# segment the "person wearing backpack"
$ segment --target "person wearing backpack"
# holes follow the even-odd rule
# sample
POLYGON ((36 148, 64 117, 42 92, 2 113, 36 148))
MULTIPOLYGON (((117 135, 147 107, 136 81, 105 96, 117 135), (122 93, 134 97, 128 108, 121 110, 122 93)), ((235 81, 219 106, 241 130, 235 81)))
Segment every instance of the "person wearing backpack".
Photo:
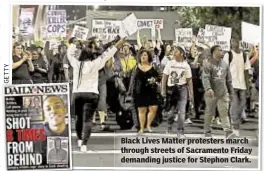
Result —
POLYGON ((231 74, 232 78, 232 84, 234 91, 234 96, 232 101, 231 102, 230 111, 233 128, 236 135, 237 136, 239 136, 239 132, 240 124, 241 119, 243 110, 246 104, 246 96, 249 89, 249 76, 250 62, 247 56, 239 47, 239 41, 236 37, 231 40, 231 51, 225 54, 224 59, 224 60, 230 67, 231 74))

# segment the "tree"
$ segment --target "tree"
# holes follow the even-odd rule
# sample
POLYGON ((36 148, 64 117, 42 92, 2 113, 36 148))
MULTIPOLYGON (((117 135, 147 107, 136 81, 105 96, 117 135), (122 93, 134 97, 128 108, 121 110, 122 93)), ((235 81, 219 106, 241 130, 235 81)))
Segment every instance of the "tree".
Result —
POLYGON ((187 6, 189 7, 184 6, 186 7, 176 7, 175 9, 182 17, 181 26, 184 28, 193 28, 194 32, 196 35, 199 29, 200 28, 204 28, 206 24, 217 25, 221 26, 230 27, 232 28, 232 35, 236 37, 241 38, 241 22, 243 21, 257 25, 259 25, 260 11, 261 10, 257 7, 195 7, 187 6))

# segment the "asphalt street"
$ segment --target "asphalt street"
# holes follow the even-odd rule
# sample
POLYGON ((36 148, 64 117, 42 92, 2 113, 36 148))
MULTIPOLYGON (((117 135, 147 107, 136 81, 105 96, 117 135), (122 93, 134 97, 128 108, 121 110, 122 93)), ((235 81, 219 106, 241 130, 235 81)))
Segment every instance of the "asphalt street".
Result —
MULTIPOLYGON (((138 167, 145 167, 147 169, 157 169, 161 167, 195 168, 258 168, 258 141, 256 136, 256 132, 258 129, 258 118, 250 118, 249 121, 242 125, 240 133, 240 138, 246 137, 249 141, 245 144, 241 144, 241 143, 233 145, 227 144, 196 144, 188 145, 172 144, 168 145, 160 144, 155 146, 147 144, 145 146, 141 144, 136 145, 126 144, 120 144, 121 138, 125 138, 127 137, 131 139, 137 137, 141 138, 158 139, 160 140, 167 137, 172 138, 176 137, 176 134, 169 135, 165 133, 166 131, 166 122, 153 129, 154 133, 146 133, 140 137, 135 131, 129 130, 120 130, 113 117, 108 118, 108 123, 110 126, 110 131, 101 131, 99 125, 95 126, 92 134, 87 146, 88 150, 87 152, 81 152, 77 144, 77 140, 74 125, 74 121, 72 121, 72 138, 73 160, 73 167, 78 169, 85 168, 104 169, 113 169, 113 167, 117 167, 120 169, 127 167, 132 167, 135 169, 142 170, 138 167), (170 147, 176 149, 176 150, 183 147, 188 147, 196 149, 199 148, 224 148, 229 150, 228 153, 218 152, 220 153, 190 153, 185 151, 179 155, 178 153, 172 154, 128 154, 121 153, 121 147, 134 148, 141 148, 146 146, 149 149, 157 147, 164 148, 170 147), (131 158, 152 158, 152 160, 148 163, 138 163, 121 162, 122 157, 131 158), (186 162, 175 161, 172 163, 161 164, 163 157, 168 158, 184 158, 186 162), (243 151, 236 153, 230 153, 232 147, 239 147, 245 149, 251 150, 250 154, 243 151), (226 161, 216 161, 212 164, 212 159, 208 162, 203 161, 200 157, 208 159, 209 158, 213 158, 217 157, 218 160, 222 160, 226 159, 226 161), (247 163, 239 163, 239 160, 246 157, 247 163), (191 163, 187 158, 197 158, 195 162, 191 163), (160 159, 160 163, 158 165, 158 158, 160 159), (155 162, 153 158, 157 158, 155 162), (233 162, 230 161, 232 157, 233 162), (236 159, 235 157, 240 158, 236 159)), ((186 139, 196 139, 203 138, 203 120, 193 120, 194 124, 187 124, 185 132, 187 137, 186 139)), ((213 129, 213 137, 217 139, 224 139, 224 133, 222 130, 221 125, 214 124, 213 129)))

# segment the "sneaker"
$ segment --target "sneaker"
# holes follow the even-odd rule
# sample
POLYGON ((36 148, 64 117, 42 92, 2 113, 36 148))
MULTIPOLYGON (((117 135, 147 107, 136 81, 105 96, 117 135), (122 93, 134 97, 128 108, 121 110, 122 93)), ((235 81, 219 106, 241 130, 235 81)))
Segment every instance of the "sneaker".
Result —
POLYGON ((234 129, 233 132, 238 138, 239 136, 239 130, 238 129, 234 129))
POLYGON ((231 131, 227 131, 225 135, 226 139, 232 139, 236 137, 235 133, 234 133, 231 131))
POLYGON ((151 133, 153 132, 152 128, 147 128, 148 132, 151 133))
POLYGON ((144 130, 139 130, 138 134, 140 135, 144 134, 144 130))
POLYGON ((215 118, 213 115, 211 122, 212 124, 213 122, 214 124, 215 118))
POLYGON ((219 118, 218 116, 215 120, 215 122, 217 125, 221 125, 221 123, 219 118))
POLYGON ((131 131, 136 132, 140 131, 139 130, 136 126, 133 126, 131 129, 131 131))
POLYGON ((178 120, 178 115, 176 115, 174 119, 175 122, 179 121, 178 120))
POLYGON ((172 127, 170 125, 167 129, 167 132, 165 133, 169 134, 173 134, 172 127))
POLYGON ((81 153, 82 152, 86 152, 87 150, 87 146, 86 145, 82 145, 80 148, 81 153))
POLYGON ((242 118, 241 120, 241 124, 244 124, 250 120, 246 118, 242 118))
POLYGON ((182 139, 187 137, 183 134, 185 133, 179 132, 178 131, 177 136, 179 139, 182 139))
POLYGON ((192 124, 193 123, 190 118, 188 118, 185 120, 185 124, 192 124))
POLYGON ((102 123, 101 126, 101 131, 105 131, 109 130, 109 126, 104 123, 102 123))
POLYGON ((82 140, 77 140, 78 147, 81 147, 82 145, 82 140))

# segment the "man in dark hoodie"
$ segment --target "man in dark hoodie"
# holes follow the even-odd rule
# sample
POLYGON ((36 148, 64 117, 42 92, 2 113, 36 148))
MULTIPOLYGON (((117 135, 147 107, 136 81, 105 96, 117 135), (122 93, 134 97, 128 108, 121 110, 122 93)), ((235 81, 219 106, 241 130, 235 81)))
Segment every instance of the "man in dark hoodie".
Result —
POLYGON ((223 128, 225 132, 225 138, 233 138, 235 135, 231 129, 230 124, 229 116, 228 115, 229 101, 232 100, 233 92, 234 92, 232 84, 232 79, 229 67, 223 60, 223 55, 221 47, 216 45, 211 48, 212 57, 207 59, 203 61, 203 67, 202 80, 205 92, 204 99, 205 97, 206 107, 204 121, 205 137, 211 137, 211 131, 210 127, 211 121, 213 116, 215 116, 216 106, 218 109, 223 128))

